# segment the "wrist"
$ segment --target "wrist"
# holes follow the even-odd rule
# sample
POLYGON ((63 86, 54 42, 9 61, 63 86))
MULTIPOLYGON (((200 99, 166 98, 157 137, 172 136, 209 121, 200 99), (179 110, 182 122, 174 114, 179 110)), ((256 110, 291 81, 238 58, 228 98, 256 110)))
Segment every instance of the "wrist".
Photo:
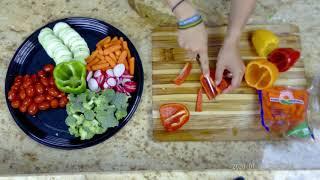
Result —
POLYGON ((228 31, 226 35, 224 40, 225 44, 230 44, 237 45, 239 43, 241 35, 241 31, 228 31))
POLYGON ((193 7, 188 1, 185 1, 183 2, 177 7, 176 8, 173 13, 174 13, 175 17, 176 15, 177 20, 182 20, 190 17, 196 14, 197 12, 193 7))

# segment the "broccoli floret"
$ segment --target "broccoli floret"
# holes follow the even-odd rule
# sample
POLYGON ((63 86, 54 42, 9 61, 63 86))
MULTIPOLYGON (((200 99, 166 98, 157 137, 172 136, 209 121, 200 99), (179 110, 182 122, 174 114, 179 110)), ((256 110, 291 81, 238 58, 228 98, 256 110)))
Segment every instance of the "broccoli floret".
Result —
POLYGON ((95 135, 92 133, 88 132, 82 127, 79 128, 80 139, 83 140, 90 139, 95 135))
POLYGON ((85 118, 83 114, 77 115, 79 114, 74 114, 72 115, 76 120, 76 125, 78 125, 78 126, 82 124, 85 119, 85 118))
POLYGON ((116 119, 114 115, 114 110, 116 109, 109 109, 106 111, 98 111, 96 115, 97 120, 100 122, 102 127, 105 128, 113 127, 117 126, 119 122, 116 119))
POLYGON ((71 135, 76 136, 74 137, 79 137, 80 136, 78 128, 75 126, 70 126, 68 129, 71 135))
POLYGON ((125 109, 118 109, 115 114, 117 120, 119 120, 127 116, 127 110, 125 109))
POLYGON ((84 112, 84 115, 85 119, 89 120, 93 120, 95 116, 95 114, 93 110, 86 109, 84 112))
POLYGON ((117 109, 127 109, 128 105, 128 100, 130 97, 123 93, 116 93, 116 94, 112 102, 112 104, 114 104, 115 105, 117 109))
POLYGON ((74 126, 75 128, 76 125, 76 121, 78 120, 74 117, 69 115, 66 119, 65 121, 68 126, 74 126))

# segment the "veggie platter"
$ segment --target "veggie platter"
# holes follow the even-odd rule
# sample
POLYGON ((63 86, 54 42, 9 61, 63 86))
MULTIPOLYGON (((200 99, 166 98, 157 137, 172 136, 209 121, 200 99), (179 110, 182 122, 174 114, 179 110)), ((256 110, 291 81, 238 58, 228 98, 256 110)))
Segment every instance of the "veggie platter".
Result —
POLYGON ((33 139, 40 143, 51 147, 63 149, 76 149, 88 147, 99 143, 111 137, 125 125, 131 118, 136 110, 140 100, 143 88, 143 71, 142 64, 137 51, 131 42, 121 31, 106 23, 92 18, 72 17, 52 22, 37 30, 26 39, 18 49, 9 65, 6 77, 5 86, 6 99, 9 110, 18 126, 33 139))

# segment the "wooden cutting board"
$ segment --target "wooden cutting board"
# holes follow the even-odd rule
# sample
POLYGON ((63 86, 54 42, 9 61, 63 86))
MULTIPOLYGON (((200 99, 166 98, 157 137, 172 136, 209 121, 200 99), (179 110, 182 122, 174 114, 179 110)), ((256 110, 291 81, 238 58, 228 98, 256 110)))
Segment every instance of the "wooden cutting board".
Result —
MULTIPOLYGON (((255 90, 247 86, 244 80, 240 87, 229 94, 220 95, 213 101, 208 101, 207 97, 203 94, 203 112, 195 112, 195 108, 197 91, 200 86, 199 77, 201 73, 198 64, 193 58, 189 58, 185 50, 181 49, 177 42, 177 33, 175 27, 161 27, 153 31, 152 36, 152 69, 153 111, 153 136, 156 141, 209 141, 232 140, 258 140, 279 139, 279 136, 271 136, 264 130, 260 124, 258 98, 255 90), (191 114, 190 120, 182 128, 175 132, 166 132, 161 124, 158 111, 160 105, 172 102, 185 104, 188 108, 191 114), (186 61, 190 61, 194 64, 191 73, 183 85, 177 86, 171 82, 179 73, 186 61)), ((299 27, 292 25, 249 25, 245 29, 241 37, 240 50, 242 58, 246 64, 252 60, 260 59, 256 53, 250 41, 251 31, 258 29, 268 29, 272 31, 280 37, 280 47, 290 47, 301 51, 299 31, 299 27)), ((282 73, 275 84, 278 85, 287 85, 304 87, 306 84, 304 65, 301 59, 288 72, 282 73)), ((209 49, 209 53, 210 67, 215 68, 216 59, 224 38, 226 27, 213 27, 208 29, 209 35, 209 39, 208 43, 209 49)))

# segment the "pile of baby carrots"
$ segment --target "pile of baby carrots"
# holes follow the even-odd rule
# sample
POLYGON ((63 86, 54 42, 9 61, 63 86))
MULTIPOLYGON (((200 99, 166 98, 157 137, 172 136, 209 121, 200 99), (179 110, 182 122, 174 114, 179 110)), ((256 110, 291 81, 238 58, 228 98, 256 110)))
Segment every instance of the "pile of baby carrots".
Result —
POLYGON ((92 54, 87 58, 86 59, 87 64, 86 67, 88 71, 104 70, 111 69, 117 64, 123 64, 125 65, 125 69, 132 75, 134 75, 135 58, 131 56, 130 50, 129 50, 127 41, 124 40, 123 37, 118 37, 116 36, 112 38, 108 35, 107 37, 99 41, 96 45, 96 50, 92 52, 92 54))

